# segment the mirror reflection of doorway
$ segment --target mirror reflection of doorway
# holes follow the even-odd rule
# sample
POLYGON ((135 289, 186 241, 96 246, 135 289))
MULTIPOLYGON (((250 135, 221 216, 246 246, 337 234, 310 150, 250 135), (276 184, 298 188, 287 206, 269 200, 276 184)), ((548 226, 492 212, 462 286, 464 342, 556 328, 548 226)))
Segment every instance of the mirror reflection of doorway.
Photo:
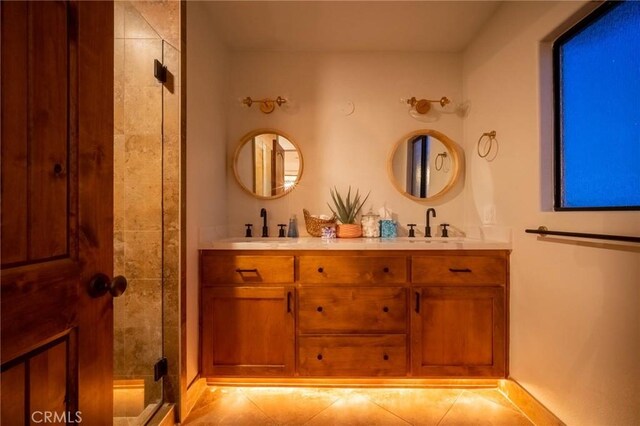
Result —
POLYGON ((409 145, 407 152, 407 160, 408 165, 407 170, 407 187, 411 195, 421 198, 425 198, 430 195, 428 191, 431 171, 429 163, 430 139, 429 135, 420 135, 407 142, 409 145))
POLYGON ((275 196, 283 194, 296 180, 299 172, 299 155, 294 145, 288 140, 280 135, 264 133, 253 138, 253 193, 262 196, 275 196))

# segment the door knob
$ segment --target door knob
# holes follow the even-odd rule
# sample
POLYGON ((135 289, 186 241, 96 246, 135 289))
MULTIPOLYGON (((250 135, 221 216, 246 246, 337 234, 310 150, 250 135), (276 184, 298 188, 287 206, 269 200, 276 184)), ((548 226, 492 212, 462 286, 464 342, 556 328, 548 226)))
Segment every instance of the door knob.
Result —
POLYGON ((90 296, 95 298, 103 296, 108 292, 114 297, 119 297, 124 293, 127 287, 127 279, 123 276, 116 276, 111 280, 106 274, 98 273, 92 277, 89 283, 89 289, 88 289, 90 296))

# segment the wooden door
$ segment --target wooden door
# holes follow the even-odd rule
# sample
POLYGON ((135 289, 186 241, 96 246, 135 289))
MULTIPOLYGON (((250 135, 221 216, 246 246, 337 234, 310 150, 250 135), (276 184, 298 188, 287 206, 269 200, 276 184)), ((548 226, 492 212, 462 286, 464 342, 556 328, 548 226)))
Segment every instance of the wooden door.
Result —
POLYGON ((2 2, 0 6, 1 22, 1 136, 1 203, 2 262, 1 305, 2 425, 85 423, 95 425, 112 424, 112 296, 94 298, 88 295, 88 283, 96 273, 112 274, 113 168, 113 4, 109 2, 88 2, 44 1, 40 2, 2 2))
POLYGON ((295 299, 293 287, 265 287, 224 287, 203 289, 202 322, 202 374, 207 377, 242 375, 250 377, 265 376, 293 376, 295 347, 294 308, 295 299))
POLYGON ((506 373, 505 356, 505 324, 504 287, 429 287, 413 289, 412 324, 412 375, 423 376, 469 376, 504 377, 506 373))
POLYGON ((279 143, 277 138, 273 140, 273 148, 271 153, 272 157, 271 174, 271 195, 278 195, 284 193, 285 161, 285 151, 279 143))

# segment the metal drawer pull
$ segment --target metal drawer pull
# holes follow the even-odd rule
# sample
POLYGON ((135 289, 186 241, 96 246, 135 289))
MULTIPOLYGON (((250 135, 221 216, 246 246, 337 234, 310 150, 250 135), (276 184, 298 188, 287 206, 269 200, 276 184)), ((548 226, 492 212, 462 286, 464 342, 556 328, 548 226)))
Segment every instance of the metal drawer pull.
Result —
POLYGON ((467 268, 459 269, 453 268, 449 268, 449 271, 455 273, 460 272, 467 273, 471 273, 472 271, 471 269, 467 268))
POLYGON ((420 294, 419 292, 415 292, 416 299, 415 312, 418 313, 420 312, 420 294))
POLYGON ((385 307, 384 305, 383 310, 385 313, 390 311, 389 310, 389 309, 386 305, 385 307))
POLYGON ((318 306, 316 310, 318 311, 316 312, 323 312, 323 308, 322 306, 318 306))
POLYGON ((244 273, 257 273, 258 271, 258 269, 256 268, 252 269, 237 269, 235 270, 236 272, 241 274, 244 273))
POLYGON ((383 358, 385 361, 389 360, 389 357, 386 353, 385 355, 384 353, 383 358))
POLYGON ((320 273, 323 273, 324 271, 323 267, 320 267, 316 270, 320 273))
POLYGON ((390 271, 389 267, 384 267, 383 270, 383 272, 388 273, 390 271))
POLYGON ((291 298, 292 294, 290 290, 288 293, 287 291, 287 312, 290 313, 291 311, 291 298))
POLYGON ((317 357, 318 360, 322 360, 323 358, 322 354, 318 354, 317 357))

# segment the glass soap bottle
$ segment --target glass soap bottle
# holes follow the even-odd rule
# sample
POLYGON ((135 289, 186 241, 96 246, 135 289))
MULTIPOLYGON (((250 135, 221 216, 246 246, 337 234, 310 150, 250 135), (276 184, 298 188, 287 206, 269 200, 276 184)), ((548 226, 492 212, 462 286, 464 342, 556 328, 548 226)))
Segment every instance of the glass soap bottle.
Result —
POLYGON ((370 208, 368 213, 362 215, 361 224, 362 222, 362 227, 363 237, 368 238, 375 238, 380 237, 379 215, 374 213, 370 208))
POLYGON ((298 238, 299 236, 297 222, 297 218, 295 214, 293 214, 290 219, 289 221, 288 232, 287 236, 290 238, 298 238))

